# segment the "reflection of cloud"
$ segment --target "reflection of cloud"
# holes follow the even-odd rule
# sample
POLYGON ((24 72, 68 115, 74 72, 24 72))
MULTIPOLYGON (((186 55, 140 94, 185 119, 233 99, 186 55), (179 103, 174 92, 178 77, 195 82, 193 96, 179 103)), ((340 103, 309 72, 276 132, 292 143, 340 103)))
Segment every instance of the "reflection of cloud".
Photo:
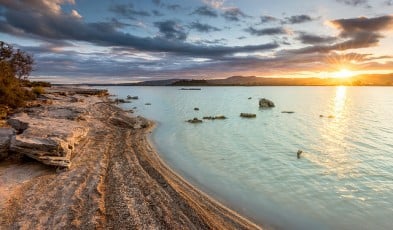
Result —
POLYGON ((218 9, 220 9, 224 7, 225 0, 203 0, 204 3, 211 6, 212 7, 218 9))

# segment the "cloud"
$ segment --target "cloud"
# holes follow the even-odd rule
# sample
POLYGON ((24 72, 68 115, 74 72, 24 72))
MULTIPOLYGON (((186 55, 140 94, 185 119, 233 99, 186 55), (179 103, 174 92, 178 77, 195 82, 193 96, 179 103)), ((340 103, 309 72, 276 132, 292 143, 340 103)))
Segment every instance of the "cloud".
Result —
POLYGON ((250 26, 243 31, 245 31, 252 35, 256 36, 260 36, 273 35, 287 34, 287 32, 284 28, 280 27, 276 27, 260 29, 255 29, 254 27, 250 26))
POLYGON ((289 17, 286 17, 283 21, 284 24, 298 24, 312 21, 313 19, 308 15, 304 15, 304 14, 302 15, 297 15, 289 17))
POLYGON ((71 16, 77 18, 77 19, 81 19, 82 17, 76 10, 72 10, 71 12, 71 16))
POLYGON ((178 23, 172 20, 167 20, 165 21, 155 22, 154 24, 159 30, 161 35, 167 39, 170 40, 186 40, 187 36, 187 34, 182 26, 178 23))
POLYGON ((271 22, 278 21, 278 19, 274 17, 266 15, 264 15, 260 17, 260 20, 262 24, 271 22))
POLYGON ((21 37, 34 37, 35 39, 53 41, 81 41, 90 43, 99 46, 119 46, 133 48, 140 51, 153 52, 167 52, 179 55, 204 56, 210 57, 211 56, 230 55, 240 52, 253 52, 277 49, 279 45, 275 43, 269 43, 256 45, 242 46, 206 46, 187 43, 184 41, 187 35, 183 28, 175 22, 156 22, 155 26, 160 30, 160 36, 156 37, 140 37, 124 32, 117 30, 112 21, 106 22, 86 23, 82 20, 78 20, 66 14, 55 15, 44 12, 37 13, 30 10, 20 11, 13 8, 6 8, 4 19, 0 19, 0 32, 21 37))
POLYGON ((152 10, 153 15, 158 17, 165 16, 164 14, 157 10, 152 10))
POLYGON ((233 8, 229 8, 225 9, 223 14, 222 15, 226 20, 231 21, 240 21, 240 18, 250 17, 249 16, 242 12, 239 8, 235 7, 231 7, 233 8))
POLYGON ((357 6, 364 5, 368 5, 368 0, 336 0, 337 2, 345 4, 351 6, 357 6))
POLYGON ((212 7, 218 9, 222 9, 224 7, 225 1, 226 0, 203 0, 204 3, 211 6, 212 7))
POLYGON ((16 10, 24 10, 26 9, 40 11, 46 12, 46 14, 52 14, 59 15, 61 12, 61 5, 66 4, 70 4, 74 5, 75 4, 75 0, 50 0, 52 1, 44 0, 36 0, 24 1, 12 0, 14 1, 1 0, 1 4, 6 7, 9 8, 16 10))
POLYGON ((181 6, 178 4, 169 4, 165 6, 167 7, 166 8, 170 10, 177 11, 175 10, 181 9, 181 6))
POLYGON ((135 9, 133 4, 131 3, 127 4, 114 4, 110 6, 109 10, 114 13, 120 16, 131 19, 135 19, 135 16, 141 16, 143 17, 150 16, 150 13, 146 11, 140 11, 135 9))
POLYGON ((393 6, 393 0, 387 0, 383 3, 388 6, 393 6))
POLYGON ((160 5, 161 1, 159 0, 152 0, 152 2, 156 5, 160 5))
POLYGON ((385 30, 389 30, 392 29, 393 23, 393 15, 387 15, 383 16, 372 18, 363 17, 347 19, 342 19, 334 20, 330 21, 331 25, 337 29, 341 30, 341 37, 349 37, 356 33, 365 32, 373 33, 385 30))
POLYGON ((205 24, 198 22, 192 22, 189 26, 190 29, 193 29, 199 31, 197 32, 205 33, 217 31, 220 31, 220 29, 216 27, 206 24, 205 24))
POLYGON ((297 40, 301 41, 304 44, 313 44, 330 43, 336 41, 337 38, 336 37, 328 36, 323 36, 315 35, 303 32, 300 32, 298 38, 297 36, 297 40))
POLYGON ((191 14, 196 14, 202 16, 212 17, 216 17, 218 16, 217 12, 213 9, 207 6, 201 6, 194 10, 191 14))

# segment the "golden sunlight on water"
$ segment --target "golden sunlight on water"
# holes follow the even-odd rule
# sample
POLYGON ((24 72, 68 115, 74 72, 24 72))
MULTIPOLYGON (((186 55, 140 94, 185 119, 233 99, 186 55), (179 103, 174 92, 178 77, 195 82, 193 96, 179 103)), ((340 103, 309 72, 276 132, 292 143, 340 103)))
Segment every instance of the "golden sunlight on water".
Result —
POLYGON ((349 122, 351 117, 347 113, 346 109, 348 101, 347 94, 347 86, 336 86, 335 92, 332 96, 329 116, 331 117, 322 121, 323 125, 320 131, 321 139, 320 154, 313 153, 307 154, 308 159, 312 162, 326 169, 325 173, 335 175, 340 178, 353 177, 357 175, 356 160, 352 158, 349 151, 351 147, 348 145, 346 140, 350 126, 349 122))

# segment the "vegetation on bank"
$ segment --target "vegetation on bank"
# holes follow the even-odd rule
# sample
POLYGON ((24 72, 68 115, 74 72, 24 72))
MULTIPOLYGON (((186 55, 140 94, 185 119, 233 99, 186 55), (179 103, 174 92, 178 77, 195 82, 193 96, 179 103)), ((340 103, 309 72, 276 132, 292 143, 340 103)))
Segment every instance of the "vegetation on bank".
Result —
POLYGON ((50 86, 50 83, 42 82, 31 82, 27 79, 33 68, 34 61, 32 56, 19 49, 15 49, 10 45, 0 40, 0 118, 4 118, 11 110, 20 107, 25 106, 27 101, 35 99, 37 95, 44 93, 44 89, 41 87, 46 87, 50 86), (33 90, 29 89, 34 86, 33 90))

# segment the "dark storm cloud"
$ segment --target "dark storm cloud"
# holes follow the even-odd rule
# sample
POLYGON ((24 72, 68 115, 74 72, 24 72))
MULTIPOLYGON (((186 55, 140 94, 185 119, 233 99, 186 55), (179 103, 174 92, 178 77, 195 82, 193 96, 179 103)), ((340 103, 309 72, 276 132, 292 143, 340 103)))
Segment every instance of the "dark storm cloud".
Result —
POLYGON ((171 20, 165 20, 167 21, 155 22, 154 24, 159 30, 161 35, 167 39, 172 40, 184 40, 187 38, 187 34, 184 29, 180 24, 175 21, 171 20))
POLYGON ((266 15, 264 15, 260 17, 260 20, 262 24, 272 22, 278 21, 278 19, 274 17, 266 15))
POLYGON ((252 35, 256 36, 260 36, 273 35, 285 34, 287 33, 285 29, 281 27, 276 27, 260 29, 257 29, 251 26, 251 27, 246 28, 244 31, 245 31, 252 35))
POLYGON ((302 15, 295 15, 290 17, 286 17, 285 20, 282 21, 282 23, 287 24, 298 24, 312 21, 313 19, 308 15, 304 15, 304 14, 302 15))
POLYGON ((248 52, 253 51, 272 50, 279 46, 275 43, 270 43, 258 45, 240 46, 209 46, 197 45, 184 42, 188 34, 175 23, 166 21, 156 22, 155 24, 159 30, 161 35, 160 37, 140 37, 127 33, 119 31, 113 27, 112 22, 85 23, 81 20, 77 20, 71 16, 62 14, 56 15, 43 12, 33 12, 29 9, 25 10, 15 10, 9 7, 5 13, 5 20, 0 25, 0 31, 10 34, 22 37, 29 37, 33 36, 37 39, 82 41, 89 42, 96 45, 103 46, 118 46, 131 47, 141 51, 162 52, 169 52, 181 55, 210 56, 228 55, 239 52, 248 52))
POLYGON ((315 35, 303 32, 300 32, 298 38, 297 36, 297 40, 301 41, 304 44, 317 44, 334 42, 336 39, 335 37, 327 36, 323 36, 315 35))
POLYGON ((189 26, 189 28, 197 31, 203 33, 213 32, 216 31, 220 31, 220 29, 216 27, 206 24, 205 24, 198 22, 192 22, 189 26))
POLYGON ((359 32, 371 32, 369 33, 378 32, 384 30, 392 29, 393 23, 393 16, 391 15, 385 15, 387 16, 383 16, 372 18, 363 17, 347 19, 341 19, 330 21, 332 25, 341 30, 341 36, 346 37, 350 36, 359 32))
POLYGON ((234 8, 225 9, 223 14, 222 15, 226 20, 231 21, 240 21, 241 18, 250 17, 247 15, 238 8, 236 7, 232 7, 234 8))
POLYGON ((145 17, 150 16, 150 13, 146 11, 142 11, 138 10, 135 9, 133 4, 131 3, 127 4, 115 4, 110 6, 109 10, 114 13, 120 16, 131 19, 135 19, 136 16, 140 16, 145 17))
POLYGON ((357 6, 364 5, 368 5, 368 0, 336 0, 337 2, 345 4, 351 6, 357 6))
POLYGON ((207 6, 201 6, 194 10, 191 14, 194 14, 202 16, 212 17, 216 17, 218 16, 217 12, 213 9, 207 6))

